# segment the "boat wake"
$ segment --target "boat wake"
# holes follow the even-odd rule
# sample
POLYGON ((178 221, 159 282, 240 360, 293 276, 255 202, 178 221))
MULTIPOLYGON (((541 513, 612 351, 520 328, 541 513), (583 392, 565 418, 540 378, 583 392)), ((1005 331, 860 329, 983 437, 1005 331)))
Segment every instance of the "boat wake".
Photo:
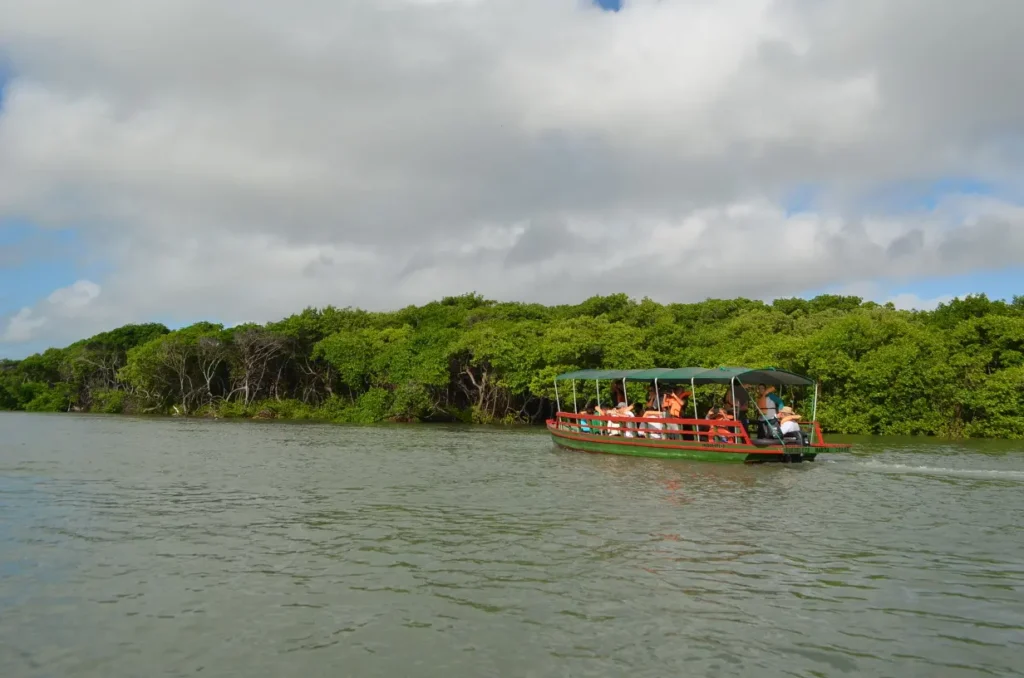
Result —
POLYGON ((864 468, 884 473, 905 474, 938 475, 971 478, 986 478, 1016 480, 1024 480, 1024 470, 994 469, 979 469, 923 466, 881 462, 870 460, 856 465, 864 468))

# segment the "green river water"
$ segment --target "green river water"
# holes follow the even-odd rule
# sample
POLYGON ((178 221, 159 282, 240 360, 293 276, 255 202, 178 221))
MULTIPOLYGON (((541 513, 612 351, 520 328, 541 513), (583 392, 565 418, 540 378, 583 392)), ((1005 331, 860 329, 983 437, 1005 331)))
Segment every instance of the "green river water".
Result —
POLYGON ((1024 444, 954 443, 912 439, 861 439, 852 454, 824 455, 812 465, 751 467, 624 458, 558 450, 543 431, 438 426, 362 427, 60 415, 0 414, 0 674, 5 678, 170 676, 309 677, 664 676, 1003 676, 1024 674, 1024 444))

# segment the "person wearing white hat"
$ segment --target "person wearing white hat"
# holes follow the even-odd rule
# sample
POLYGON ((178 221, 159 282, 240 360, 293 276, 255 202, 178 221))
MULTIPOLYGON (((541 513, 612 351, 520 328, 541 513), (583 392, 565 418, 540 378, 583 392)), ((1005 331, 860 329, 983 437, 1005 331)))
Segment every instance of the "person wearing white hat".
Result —
POLYGON ((804 445, 808 445, 808 439, 799 426, 801 418, 799 414, 795 413, 791 407, 785 406, 779 410, 778 417, 780 424, 780 431, 784 441, 788 440, 791 441, 795 440, 804 445))
POLYGON ((778 412, 778 417, 780 424, 780 430, 783 435, 797 433, 801 432, 799 424, 800 419, 800 415, 796 414, 792 408, 788 406, 783 406, 778 412))

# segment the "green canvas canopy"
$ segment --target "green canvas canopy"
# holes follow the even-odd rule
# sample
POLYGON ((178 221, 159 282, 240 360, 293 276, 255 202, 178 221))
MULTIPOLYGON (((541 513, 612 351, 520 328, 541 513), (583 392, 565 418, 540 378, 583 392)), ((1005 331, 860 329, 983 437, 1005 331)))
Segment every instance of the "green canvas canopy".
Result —
POLYGON ((649 382, 656 379, 660 382, 689 382, 696 375, 707 371, 707 368, 691 367, 684 368, 656 368, 621 370, 600 370, 596 369, 582 370, 557 375, 556 380, 580 380, 584 381, 603 380, 619 380, 649 382))
POLYGON ((719 367, 703 371, 694 377, 694 383, 700 384, 719 383, 729 384, 734 377, 737 382, 746 385, 757 385, 761 384, 777 386, 783 385, 798 386, 811 386, 815 383, 812 379, 783 370, 772 368, 719 367))
POLYGON ((782 370, 771 368, 720 367, 716 368, 684 367, 682 368, 657 368, 622 370, 579 370, 558 375, 555 380, 619 380, 649 382, 656 380, 666 383, 681 382, 700 384, 710 384, 714 383, 729 384, 735 378, 737 382, 743 385, 786 385, 807 386, 814 385, 814 381, 806 377, 782 370))

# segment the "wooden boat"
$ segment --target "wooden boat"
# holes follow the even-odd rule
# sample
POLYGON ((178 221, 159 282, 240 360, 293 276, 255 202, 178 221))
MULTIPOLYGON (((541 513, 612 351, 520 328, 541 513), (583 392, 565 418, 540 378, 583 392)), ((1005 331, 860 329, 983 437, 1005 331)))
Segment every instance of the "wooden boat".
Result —
MULTIPOLYGON (((561 447, 580 451, 670 459, 749 463, 798 463, 814 460, 819 453, 844 451, 850 448, 849 444, 826 443, 816 416, 818 389, 816 382, 806 377, 774 368, 755 369, 734 367, 706 368, 687 367, 632 370, 581 370, 558 375, 555 379, 557 414, 546 422, 554 443, 561 447), (753 439, 735 408, 735 420, 699 418, 696 385, 725 384, 735 404, 737 389, 760 385, 771 386, 814 387, 811 421, 800 421, 800 433, 783 436, 777 426, 771 426, 772 437, 753 439), (622 393, 628 393, 626 386, 628 382, 646 382, 652 385, 659 404, 661 387, 684 384, 690 385, 694 417, 690 418, 646 417, 597 415, 579 411, 576 385, 578 381, 595 383, 599 406, 602 381, 622 381, 622 393), (573 412, 562 411, 558 383, 572 381, 573 412)), ((756 400, 752 399, 755 410, 761 415, 756 400)))

